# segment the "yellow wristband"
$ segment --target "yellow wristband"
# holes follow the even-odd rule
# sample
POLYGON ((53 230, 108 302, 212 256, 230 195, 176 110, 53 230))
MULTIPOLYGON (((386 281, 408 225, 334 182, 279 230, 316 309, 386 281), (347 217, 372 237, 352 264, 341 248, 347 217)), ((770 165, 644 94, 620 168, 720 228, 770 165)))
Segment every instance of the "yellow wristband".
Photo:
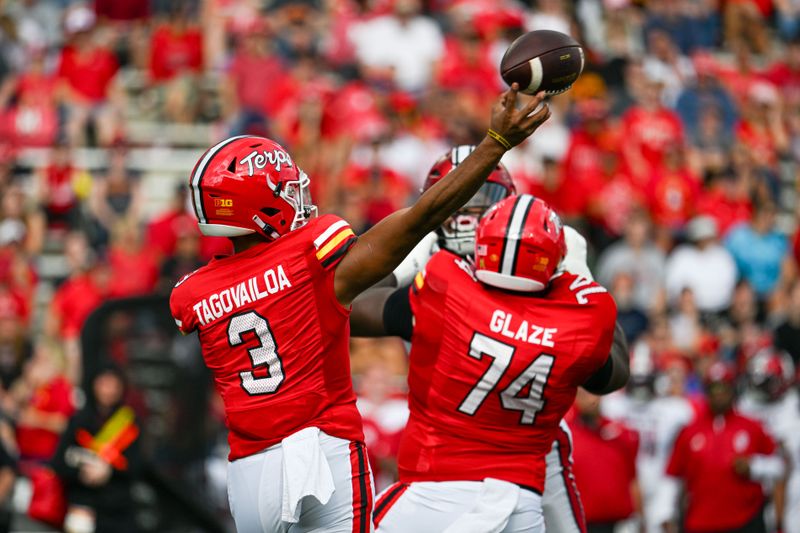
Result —
POLYGON ((488 129, 487 135, 496 141, 501 145, 507 150, 511 150, 512 146, 502 135, 492 129, 488 129))

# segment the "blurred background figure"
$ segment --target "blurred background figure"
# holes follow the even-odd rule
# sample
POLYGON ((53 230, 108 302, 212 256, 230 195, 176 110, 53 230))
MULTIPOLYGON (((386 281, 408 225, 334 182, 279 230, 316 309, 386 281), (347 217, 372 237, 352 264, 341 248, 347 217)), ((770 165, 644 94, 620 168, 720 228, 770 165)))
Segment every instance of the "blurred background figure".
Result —
MULTIPOLYGON (((763 514, 766 497, 761 482, 771 483, 781 479, 785 472, 785 465, 774 440, 767 433, 759 422, 741 415, 734 410, 736 377, 734 368, 729 364, 718 362, 709 367, 704 380, 708 404, 707 410, 679 433, 665 471, 675 484, 683 483, 686 501, 683 527, 690 531, 767 531, 763 514)), ((671 521, 678 520, 678 500, 674 499, 663 507, 674 509, 671 521)), ((668 483, 662 486, 665 490, 672 485, 668 483)))
POLYGON ((631 375, 626 391, 602 398, 600 406, 604 416, 621 423, 635 431, 639 438, 638 452, 636 458, 636 469, 641 501, 641 522, 648 532, 661 532, 662 503, 659 499, 659 492, 665 477, 665 468, 678 432, 694 418, 694 410, 687 399, 679 395, 673 395, 667 383, 668 377, 656 368, 650 352, 644 348, 633 351, 631 362, 631 375))
POLYGON ((642 503, 637 471, 636 457, 640 444, 636 431, 619 422, 601 415, 600 398, 579 388, 574 409, 574 417, 569 420, 574 442, 573 451, 575 481, 582 500, 585 514, 587 531, 593 533, 612 533, 618 525, 628 519, 641 516, 642 503))
POLYGON ((125 404, 125 379, 121 370, 111 365, 99 371, 92 381, 91 395, 86 399, 86 406, 73 416, 63 434, 52 462, 56 472, 64 482, 68 504, 64 528, 68 533, 92 531, 96 533, 115 532, 132 533, 140 531, 136 519, 136 508, 131 492, 133 484, 140 473, 141 463, 138 441, 139 431, 133 410, 125 404))
POLYGON ((690 221, 686 229, 687 243, 675 248, 668 260, 665 271, 667 296, 671 303, 675 303, 684 289, 690 289, 693 293, 696 305, 701 312, 710 313, 720 313, 729 307, 737 276, 736 264, 730 254, 718 241, 718 233, 716 221, 708 216, 697 216, 690 221))

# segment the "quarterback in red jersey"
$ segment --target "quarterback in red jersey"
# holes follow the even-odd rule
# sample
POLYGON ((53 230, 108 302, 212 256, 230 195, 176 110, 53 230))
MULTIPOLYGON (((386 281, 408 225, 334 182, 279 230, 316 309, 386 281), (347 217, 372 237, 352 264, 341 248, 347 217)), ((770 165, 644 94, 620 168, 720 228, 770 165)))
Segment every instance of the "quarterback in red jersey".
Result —
POLYGON ((436 253, 409 290, 375 289, 354 304, 354 320, 364 332, 399 335, 412 341, 409 375, 410 420, 401 444, 399 460, 400 481, 376 507, 374 518, 379 531, 543 531, 541 499, 545 478, 545 457, 550 451, 563 415, 569 409, 579 385, 600 392, 623 385, 628 376, 624 350, 610 357, 617 308, 605 289, 583 277, 557 270, 565 253, 564 233, 558 216, 543 201, 524 195, 503 200, 488 211, 479 224, 475 243, 476 265, 446 250, 436 253))
POLYGON ((207 365, 214 371, 215 383, 225 405, 231 450, 228 477, 232 512, 239 532, 285 531, 288 527, 330 532, 371 531, 371 480, 349 372, 349 305, 358 294, 390 273, 422 237, 438 226, 477 191, 507 149, 527 138, 550 114, 546 105, 534 113, 545 97, 541 93, 518 107, 516 86, 502 95, 493 108, 490 133, 458 169, 433 187, 411 207, 393 214, 357 238, 346 222, 332 215, 318 217, 308 193, 309 179, 279 144, 261 137, 241 136, 218 143, 202 156, 189 179, 194 209, 203 234, 232 238, 235 254, 215 260, 181 280, 172 292, 170 306, 181 332, 197 331, 207 365))

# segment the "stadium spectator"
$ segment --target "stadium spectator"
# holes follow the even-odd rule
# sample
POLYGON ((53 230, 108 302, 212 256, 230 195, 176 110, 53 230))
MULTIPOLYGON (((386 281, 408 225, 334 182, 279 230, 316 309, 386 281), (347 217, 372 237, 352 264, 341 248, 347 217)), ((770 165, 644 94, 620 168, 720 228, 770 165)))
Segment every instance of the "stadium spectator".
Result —
POLYGON ((781 114, 780 96, 776 88, 770 84, 765 82, 751 84, 747 97, 742 104, 742 114, 740 122, 736 126, 736 139, 739 144, 748 147, 741 153, 748 157, 748 161, 758 169, 775 172, 779 157, 788 150, 788 136, 781 114))
POLYGON ((24 367, 32 355, 32 345, 27 326, 26 308, 31 302, 10 291, 7 287, 0 285, 0 397, 7 393, 18 379, 22 376, 24 367))
POLYGON ((155 289, 158 279, 158 265, 155 252, 149 248, 145 246, 138 220, 131 218, 119 220, 112 230, 112 235, 107 258, 113 283, 108 293, 108 297, 118 298, 147 295, 155 289))
POLYGON ((79 232, 72 232, 65 237, 64 252, 69 268, 69 276, 56 290, 47 310, 43 328, 46 335, 64 342, 67 361, 67 374, 71 382, 78 383, 81 377, 81 367, 79 341, 80 332, 86 319, 106 298, 110 289, 111 280, 109 267, 102 262, 97 261, 94 253, 90 248, 85 235, 79 232))
POLYGON ((56 78, 46 68, 46 52, 42 47, 28 51, 29 58, 19 76, 9 78, 0 89, 0 113, 0 130, 10 139, 20 146, 45 147, 54 142, 59 130, 59 121, 56 95, 56 78))
MULTIPOLYGON (((767 531, 763 519, 764 493, 760 481, 773 481, 783 475, 783 460, 776 452, 775 442, 765 432, 760 423, 739 414, 733 409, 735 397, 735 370, 730 366, 719 361, 710 367, 704 379, 709 408, 679 433, 666 470, 668 475, 685 484, 686 506, 683 528, 688 531, 697 532, 745 531, 750 532, 767 531)), ((677 519, 678 501, 673 499, 668 509, 673 509, 672 521, 677 519)))
POLYGON ((756 206, 750 221, 739 225, 732 229, 725 240, 725 246, 734 258, 741 277, 749 282, 762 302, 766 300, 781 281, 783 266, 788 254, 788 243, 786 237, 775 226, 776 206, 768 201, 756 206))
POLYGON ((574 416, 569 423, 573 437, 573 452, 575 481, 583 503, 587 533, 606 533, 613 532, 618 523, 640 513, 640 498, 636 468, 636 456, 639 445, 639 438, 635 432, 619 422, 612 421, 600 414, 600 398, 579 387, 576 399, 574 416))
POLYGON ((441 30, 431 18, 421 14, 421 0, 395 0, 392 4, 392 12, 362 22, 352 27, 351 36, 357 58, 364 68, 382 73, 394 82, 398 88, 413 93, 421 93, 432 78, 436 64, 441 58, 444 51, 444 42, 441 30))
POLYGON ((775 346, 789 353, 792 358, 796 368, 800 368, 800 281, 795 280, 789 292, 789 295, 786 316, 784 320, 779 324, 775 330, 775 346))
POLYGON ((634 299, 635 287, 633 276, 624 271, 620 271, 615 276, 609 289, 614 297, 617 307, 617 321, 623 330, 630 345, 634 345, 640 336, 646 332, 649 326, 649 319, 646 310, 637 306, 634 299))
POLYGON ((139 427, 132 409, 125 404, 126 379, 120 368, 109 365, 100 370, 93 379, 85 407, 72 417, 61 439, 52 462, 54 469, 64 482, 69 505, 64 528, 74 531, 93 531, 97 533, 134 533, 140 531, 136 518, 136 506, 131 492, 133 484, 140 475, 142 463, 139 441, 139 427))
POLYGON ((761 54, 765 53, 769 47, 769 40, 766 19, 772 15, 772 0, 730 0, 724 4, 724 35, 726 43, 729 47, 747 45, 756 53, 761 54))
POLYGON ((715 75, 716 65, 715 60, 705 53, 700 53, 695 56, 693 60, 694 71, 696 75, 695 80, 684 88, 677 97, 676 110, 687 132, 687 137, 696 143, 703 137, 703 119, 708 111, 713 111, 721 122, 721 132, 727 132, 732 131, 736 121, 737 112, 734 102, 727 90, 721 85, 715 75))
POLYGON ((114 109, 110 100, 115 89, 114 83, 119 67, 117 60, 112 51, 100 43, 95 31, 95 14, 84 6, 76 6, 65 15, 65 28, 70 37, 70 43, 62 49, 59 61, 58 73, 62 98, 67 108, 68 119, 65 127, 70 142, 76 145, 83 145, 87 139, 87 125, 91 123, 95 131, 94 138, 88 140, 104 145, 110 144, 116 133, 117 128, 116 119, 117 110, 114 109))
POLYGON ((634 300, 637 306, 645 310, 650 310, 657 304, 663 289, 663 285, 665 262, 664 254, 654 245, 650 237, 650 222, 646 213, 640 211, 635 213, 628 219, 623 239, 608 247, 599 258, 597 268, 597 280, 606 287, 611 286, 614 278, 619 272, 626 272, 634 278, 634 283, 636 288, 634 300))
POLYGON ((177 1, 172 7, 168 20, 153 31, 150 42, 149 76, 154 88, 156 97, 162 105, 160 115, 173 122, 186 123, 192 122, 196 116, 197 101, 200 95, 197 86, 199 79, 198 75, 203 67, 203 45, 201 29, 192 22, 188 4, 177 1))
POLYGON ((655 362, 647 350, 634 350, 631 360, 631 377, 624 393, 603 397, 600 405, 602 414, 610 419, 617 421, 636 431, 639 437, 639 445, 636 460, 636 471, 641 493, 642 507, 642 518, 645 531, 649 533, 661 532, 661 521, 659 516, 662 512, 659 491, 665 477, 664 470, 676 436, 681 429, 692 420, 694 413, 690 403, 682 394, 675 395, 663 386, 664 381, 670 379, 663 370, 667 365, 657 368, 655 362))
POLYGON ((668 32, 653 27, 647 34, 647 41, 649 54, 644 59, 644 70, 650 77, 658 77, 663 81, 662 100, 666 106, 673 108, 680 92, 695 79, 694 67, 691 60, 685 55, 683 55, 670 36, 668 32))
POLYGON ((678 115, 673 111, 663 106, 661 99, 665 81, 663 70, 657 68, 645 70, 641 93, 638 97, 637 104, 626 111, 622 118, 622 135, 626 141, 622 147, 626 163, 632 175, 638 183, 644 184, 654 170, 663 165, 664 152, 669 145, 682 145, 684 136, 683 126, 678 115))
POLYGON ((687 243, 676 248, 670 255, 667 261, 665 275, 665 284, 669 302, 676 302, 684 289, 691 289, 695 302, 701 312, 720 313, 729 307, 737 278, 736 265, 731 255, 719 242, 716 221, 708 215, 694 217, 686 227, 687 243))
POLYGON ((284 68, 273 50, 274 45, 270 38, 269 28, 262 19, 252 22, 245 32, 241 34, 226 70, 226 76, 221 87, 221 101, 224 117, 231 121, 231 133, 236 134, 268 131, 267 118, 269 113, 275 113, 280 101, 276 96, 276 89, 285 75, 284 68))
POLYGON ((14 382, 6 398, 6 409, 14 414, 16 423, 16 439, 20 461, 38 464, 42 464, 52 459, 57 447, 59 437, 66 427, 68 419, 75 411, 72 392, 72 386, 64 372, 63 354, 56 343, 51 341, 44 341, 37 344, 33 356, 25 366, 21 378, 14 382))
POLYGON ((118 140, 109 152, 109 161, 108 166, 103 175, 93 180, 91 193, 88 202, 89 213, 88 230, 91 245, 103 252, 107 247, 112 229, 119 221, 127 219, 134 219, 138 220, 141 215, 142 201, 142 193, 139 180, 139 174, 129 168, 129 156, 127 147, 123 141, 118 140))
POLYGON ((39 204, 43 207, 46 218, 48 230, 60 231, 77 229, 81 221, 81 203, 82 198, 79 194, 85 194, 86 185, 91 178, 87 172, 75 166, 71 149, 65 142, 60 142, 53 145, 50 151, 48 164, 37 174, 36 193, 39 204))
POLYGON ((689 167, 686 161, 685 152, 681 145, 669 144, 664 147, 663 161, 662 165, 653 171, 646 188, 649 206, 649 210, 652 214, 655 225, 668 230, 674 235, 682 231, 685 224, 694 213, 695 204, 700 192, 700 183, 698 178, 689 167))

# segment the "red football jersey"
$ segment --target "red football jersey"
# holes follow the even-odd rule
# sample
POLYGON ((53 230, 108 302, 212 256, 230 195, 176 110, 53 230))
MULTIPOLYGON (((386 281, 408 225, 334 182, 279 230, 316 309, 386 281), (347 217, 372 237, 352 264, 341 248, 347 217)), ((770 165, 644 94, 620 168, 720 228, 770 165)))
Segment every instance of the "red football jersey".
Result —
POLYGON ((443 250, 429 261, 425 274, 419 274, 412 285, 410 297, 414 320, 409 376, 410 417, 399 451, 400 481, 481 480, 490 476, 543 491, 545 475, 545 459, 555 437, 559 421, 572 405, 577 387, 602 366, 610 354, 617 308, 609 293, 597 283, 566 273, 554 279, 548 291, 536 294, 513 293, 479 284, 468 262, 443 250))
POLYGON ((314 426, 335 437, 363 441, 362 427, 350 376, 349 351, 349 312, 337 301, 333 288, 335 267, 356 239, 348 223, 331 214, 312 220, 305 226, 269 243, 264 243, 234 255, 216 259, 181 280, 173 290, 170 303, 173 316, 184 334, 197 330, 206 364, 213 372, 216 386, 225 406, 232 460, 259 452, 303 428, 314 426))

